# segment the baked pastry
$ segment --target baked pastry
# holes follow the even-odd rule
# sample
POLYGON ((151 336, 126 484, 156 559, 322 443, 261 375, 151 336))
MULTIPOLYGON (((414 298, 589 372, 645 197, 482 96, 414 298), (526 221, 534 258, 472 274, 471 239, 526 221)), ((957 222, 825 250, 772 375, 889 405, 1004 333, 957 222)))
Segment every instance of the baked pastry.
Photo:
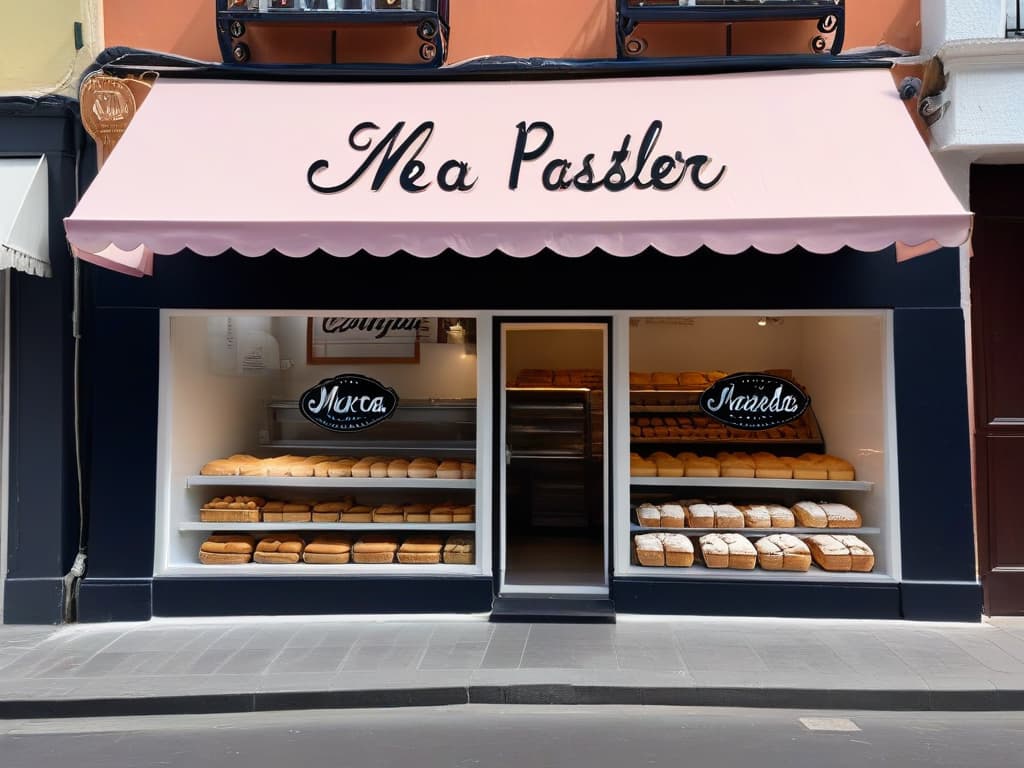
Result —
POLYGON ((875 556, 870 547, 858 537, 850 535, 840 535, 820 534, 809 537, 806 541, 815 563, 824 570, 846 572, 846 571, 869 572, 874 568, 875 556))
POLYGON ((693 528, 715 528, 715 514, 712 506, 704 503, 697 503, 686 506, 686 510, 687 526, 693 528))
POLYGON ((281 501, 269 501, 263 506, 262 517, 263 522, 311 522, 311 509, 310 504, 281 501))
POLYGON ((438 462, 430 458, 414 458, 407 468, 408 477, 419 479, 423 479, 436 477, 436 473, 438 466, 438 462))
POLYGON ((636 514, 638 523, 641 527, 656 528, 661 526, 661 512, 658 506, 648 503, 642 503, 636 507, 636 514))
POLYGON ((660 526, 664 528, 682 528, 686 527, 685 520, 685 510, 683 506, 677 503, 665 503, 660 506, 660 526))
POLYGON ((254 562, 269 564, 292 564, 300 561, 305 545, 302 538, 294 534, 281 533, 269 535, 262 538, 257 545, 253 556, 254 562))
POLYGON ((875 562, 875 557, 873 552, 869 546, 857 536, 836 534, 835 538, 839 540, 850 552, 851 564, 851 570, 855 572, 869 572, 874 568, 875 562))
POLYGON ((476 479, 476 466, 474 462, 462 461, 460 464, 462 479, 476 479))
POLYGON ((429 522, 430 505, 424 504, 408 504, 403 507, 404 521, 410 523, 425 523, 429 522))
POLYGON ((691 567, 694 560, 694 551, 693 544, 687 536, 675 533, 662 533, 655 534, 661 542, 664 552, 664 561, 666 566, 673 567, 691 567))
POLYGON ((686 389, 705 389, 708 385, 708 380, 706 376, 703 372, 689 371, 685 371, 678 374, 678 380, 680 385, 686 389))
POLYGON ((630 472, 633 477, 653 477, 657 476, 657 465, 652 461, 637 457, 630 460, 630 472))
POLYGON ((326 462, 327 477, 352 477, 352 467, 357 463, 357 459, 346 458, 331 462, 326 462))
POLYGON ((354 500, 349 497, 340 501, 324 502, 314 505, 311 518, 313 522, 336 522, 340 521, 343 514, 354 506, 354 500))
POLYGON ((652 533, 650 534, 639 534, 634 537, 634 547, 637 562, 642 566, 664 566, 666 562, 664 548, 661 538, 656 534, 652 533))
POLYGON ((217 459, 207 463, 200 470, 200 475, 225 476, 239 475, 242 467, 247 464, 261 461, 253 456, 245 454, 236 454, 224 459, 217 459))
POLYGON ((260 521, 261 508, 266 502, 264 498, 244 496, 227 496, 223 497, 217 497, 204 504, 200 511, 200 522, 256 522, 260 521))
POLYGON ((217 565, 244 564, 251 561, 255 543, 254 537, 243 534, 215 534, 210 536, 201 544, 199 554, 200 562, 204 564, 217 565))
POLYGON ((683 477, 685 464, 672 456, 667 455, 655 460, 657 476, 662 477, 683 477))
POLYGON ((370 478, 389 478, 389 472, 390 460, 379 460, 371 463, 370 468, 370 478))
POLYGON ((347 535, 331 533, 318 536, 307 544, 303 552, 303 561, 310 564, 345 564, 350 561, 351 551, 351 540, 347 535))
POLYGON ((400 563, 440 564, 445 539, 435 535, 416 535, 406 538, 398 549, 397 557, 400 563))
POLYGON ((677 373, 663 372, 655 372, 651 374, 651 383, 655 389, 675 389, 679 387, 679 381, 677 373))
POLYGON ((716 504, 712 506, 715 519, 714 528, 741 528, 745 527, 745 522, 743 513, 736 507, 730 504, 716 504))
POLYGON ((684 461, 685 477, 720 477, 720 464, 717 459, 710 457, 698 457, 684 461))
POLYGON ((809 569, 811 562, 811 554, 807 545, 798 538, 790 534, 773 534, 758 539, 755 544, 758 555, 758 564, 766 570, 805 571, 809 569))
POLYGON ((474 562, 474 541, 470 536, 464 535, 455 535, 449 537, 445 544, 443 552, 443 559, 445 564, 453 564, 472 565, 474 562))
POLYGON ((771 518, 771 527, 776 528, 792 528, 796 526, 796 519, 792 510, 781 505, 775 504, 767 504, 766 507, 771 518))
POLYGON ((772 454, 765 452, 757 452, 752 455, 755 465, 755 477, 760 478, 785 479, 792 479, 793 475, 793 470, 784 461, 772 454))
POLYGON ((367 523, 372 522, 372 507, 364 505, 354 505, 348 510, 344 511, 341 515, 341 522, 352 523, 367 523))
POLYGON ((700 537, 702 556, 708 568, 729 568, 749 570, 755 567, 757 559, 757 551, 747 538, 739 534, 733 533, 711 533, 700 537))
POLYGON ((629 377, 630 389, 635 390, 644 390, 651 389, 652 386, 650 373, 642 372, 634 372, 630 371, 629 377))
POLYGON ((387 477, 392 478, 404 478, 408 477, 408 473, 409 461, 405 459, 397 458, 390 461, 387 466, 387 477))
POLYGON ((826 454, 824 460, 828 473, 828 479, 840 481, 851 481, 855 479, 855 471, 853 465, 849 462, 840 458, 826 454))
POLYGON ((475 505, 473 504, 454 507, 452 513, 452 523, 464 523, 473 522, 475 519, 475 505))
POLYGON ((744 516, 744 527, 749 528, 772 528, 772 519, 771 514, 767 506, 763 505, 746 505, 738 507, 744 516))
POLYGON ((720 463, 721 477, 728 477, 751 478, 755 477, 755 464, 754 460, 750 455, 740 452, 735 453, 721 452, 717 457, 720 463))
POLYGON ((373 464, 381 459, 377 457, 363 457, 356 462, 351 468, 351 476, 355 478, 367 478, 371 477, 371 472, 373 464))
POLYGON ((435 476, 439 479, 462 479, 461 461, 449 459, 442 461, 437 467, 435 476))
POLYGON ((828 518, 821 506, 816 503, 807 501, 800 501, 791 508, 800 527, 815 528, 824 528, 828 526, 828 518))
POLYGON ((861 515, 855 510, 846 505, 837 503, 819 503, 819 505, 826 515, 828 528, 858 528, 862 526, 862 520, 861 515))
POLYGON ((451 505, 446 504, 432 507, 429 512, 429 523, 453 523, 455 507, 451 505))
POLYGON ((399 545, 397 537, 388 534, 366 533, 361 535, 352 548, 352 560, 356 563, 392 563, 399 545))
POLYGON ((826 467, 820 462, 813 462, 804 458, 783 457, 782 461, 792 470, 794 479, 820 480, 824 480, 828 479, 828 472, 826 467))
POLYGON ((386 504, 375 507, 372 512, 372 521, 375 523, 400 523, 405 521, 404 508, 401 506, 386 504))

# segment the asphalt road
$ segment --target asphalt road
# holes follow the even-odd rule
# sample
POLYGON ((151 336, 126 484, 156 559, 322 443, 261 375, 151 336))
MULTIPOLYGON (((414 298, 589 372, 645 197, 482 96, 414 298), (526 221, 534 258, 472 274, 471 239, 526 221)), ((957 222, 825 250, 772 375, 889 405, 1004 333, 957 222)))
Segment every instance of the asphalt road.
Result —
POLYGON ((870 766, 978 768, 1024 768, 1024 713, 811 712, 786 710, 694 709, 662 707, 467 706, 381 710, 352 710, 132 718, 0 721, 0 768, 71 766, 75 768, 139 768, 146 766, 281 768, 391 768, 470 768, 494 766, 580 768, 645 768, 649 766, 720 768, 864 768, 870 766))

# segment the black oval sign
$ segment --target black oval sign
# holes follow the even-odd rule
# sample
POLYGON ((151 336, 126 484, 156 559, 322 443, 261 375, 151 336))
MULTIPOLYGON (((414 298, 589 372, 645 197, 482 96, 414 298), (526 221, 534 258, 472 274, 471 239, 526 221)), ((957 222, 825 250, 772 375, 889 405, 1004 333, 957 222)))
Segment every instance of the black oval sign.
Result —
POLYGON ((383 386, 380 382, 359 374, 341 374, 332 378, 323 380, 303 393, 299 402, 300 411, 306 419, 324 428, 339 432, 359 431, 375 425, 391 417, 398 406, 399 398, 394 389, 383 386))
POLYGON ((702 411, 724 424, 735 428, 755 431, 787 424, 801 416, 810 404, 810 398, 794 383, 784 378, 762 373, 738 373, 720 379, 702 393, 699 404, 702 411))

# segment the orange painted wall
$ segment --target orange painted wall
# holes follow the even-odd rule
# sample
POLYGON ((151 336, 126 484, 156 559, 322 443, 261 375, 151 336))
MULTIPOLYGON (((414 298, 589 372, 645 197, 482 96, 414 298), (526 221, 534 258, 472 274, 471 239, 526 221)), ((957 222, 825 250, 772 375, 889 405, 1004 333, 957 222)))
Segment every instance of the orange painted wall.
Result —
MULTIPOLYGON (((485 55, 504 55, 567 58, 598 58, 615 56, 614 0, 451 0, 451 34, 449 62, 485 55), (546 23, 520 24, 520 20, 532 17, 539 19, 546 15, 546 23)), ((129 46, 219 62, 214 23, 215 0, 178 0, 158 3, 133 0, 103 0, 106 46, 129 46)), ((885 44, 915 53, 920 49, 920 0, 847 0, 847 49, 885 44)), ((662 43, 657 53, 688 53, 687 45, 662 43)))

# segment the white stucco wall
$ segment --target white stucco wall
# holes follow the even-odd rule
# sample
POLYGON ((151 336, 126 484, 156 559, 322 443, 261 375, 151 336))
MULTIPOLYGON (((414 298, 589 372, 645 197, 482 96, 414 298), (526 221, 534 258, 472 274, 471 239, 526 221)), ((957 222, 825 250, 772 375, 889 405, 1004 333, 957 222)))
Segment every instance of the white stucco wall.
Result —
POLYGON ((1008 2, 1012 5, 1016 0, 922 0, 922 52, 927 54, 936 52, 946 41, 991 38, 1001 38, 1005 36, 1008 2))

